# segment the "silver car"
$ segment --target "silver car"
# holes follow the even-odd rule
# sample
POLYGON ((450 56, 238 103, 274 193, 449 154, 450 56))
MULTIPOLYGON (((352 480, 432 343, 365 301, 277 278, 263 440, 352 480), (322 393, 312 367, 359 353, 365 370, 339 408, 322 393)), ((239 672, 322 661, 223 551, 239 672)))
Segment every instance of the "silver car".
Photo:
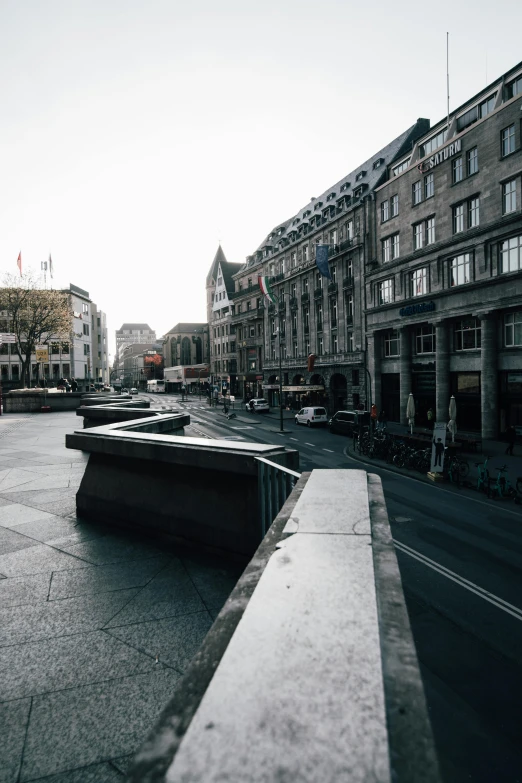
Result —
POLYGON ((267 401, 263 398, 255 398, 246 403, 246 410, 253 412, 269 412, 270 409, 267 401))

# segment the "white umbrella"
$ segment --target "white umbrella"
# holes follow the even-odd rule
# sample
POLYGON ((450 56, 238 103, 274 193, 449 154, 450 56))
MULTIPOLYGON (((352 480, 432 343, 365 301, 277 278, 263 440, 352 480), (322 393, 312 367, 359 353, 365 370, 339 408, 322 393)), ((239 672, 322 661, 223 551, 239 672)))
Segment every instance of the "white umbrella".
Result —
POLYGON ((415 411, 415 404, 412 392, 411 394, 410 392, 407 404, 406 415, 408 419, 408 422, 410 426, 410 433, 412 433, 414 423, 415 411))
POLYGON ((453 394, 450 399, 449 408, 449 418, 448 429, 452 436, 452 442, 454 442, 456 431, 457 433, 456 417, 457 419, 457 411, 456 400, 453 394))

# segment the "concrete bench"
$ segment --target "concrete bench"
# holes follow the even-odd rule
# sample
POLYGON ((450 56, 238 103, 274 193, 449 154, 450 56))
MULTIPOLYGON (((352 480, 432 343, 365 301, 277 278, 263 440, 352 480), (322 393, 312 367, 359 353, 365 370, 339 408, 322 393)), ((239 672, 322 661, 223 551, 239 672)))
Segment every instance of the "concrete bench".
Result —
POLYGON ((193 783, 291 781, 310 783, 367 782, 435 783, 440 780, 421 679, 379 477, 355 470, 317 470, 302 476, 234 589, 129 772, 131 783, 193 783))

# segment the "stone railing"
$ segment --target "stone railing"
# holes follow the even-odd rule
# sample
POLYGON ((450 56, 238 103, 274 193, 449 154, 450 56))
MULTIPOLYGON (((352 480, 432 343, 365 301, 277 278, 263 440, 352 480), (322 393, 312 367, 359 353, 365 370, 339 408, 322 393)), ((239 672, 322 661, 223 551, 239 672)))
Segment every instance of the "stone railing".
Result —
POLYGON ((420 673, 379 477, 357 470, 319 470, 302 476, 272 525, 175 690, 158 723, 137 756, 127 778, 132 783, 195 783, 284 781, 378 783, 437 783, 440 779, 420 673))

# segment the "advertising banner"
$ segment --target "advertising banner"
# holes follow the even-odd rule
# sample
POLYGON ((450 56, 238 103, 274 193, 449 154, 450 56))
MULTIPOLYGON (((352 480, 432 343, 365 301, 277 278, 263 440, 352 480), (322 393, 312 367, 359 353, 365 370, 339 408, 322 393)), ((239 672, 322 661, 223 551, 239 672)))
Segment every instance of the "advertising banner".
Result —
POLYGON ((48 349, 48 345, 42 345, 40 346, 36 346, 35 351, 36 358, 36 362, 40 363, 41 362, 47 362, 49 356, 48 349))
POLYGON ((444 455, 447 423, 443 422, 436 422, 433 429, 432 450, 430 471, 443 473, 444 455))

